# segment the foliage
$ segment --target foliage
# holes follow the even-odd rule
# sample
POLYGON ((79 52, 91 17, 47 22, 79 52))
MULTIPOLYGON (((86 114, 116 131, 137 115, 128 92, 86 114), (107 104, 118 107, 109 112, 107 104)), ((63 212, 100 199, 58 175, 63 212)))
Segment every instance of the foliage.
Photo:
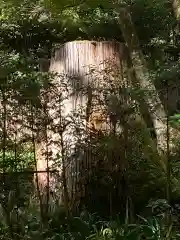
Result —
MULTIPOLYGON (((172 227, 172 224, 166 226, 162 217, 158 216, 152 216, 147 218, 142 216, 137 216, 136 222, 129 224, 125 224, 121 222, 118 216, 115 218, 110 220, 106 220, 101 218, 96 215, 92 215, 85 211, 78 217, 74 217, 64 218, 62 210, 61 212, 54 212, 53 216, 49 222, 49 228, 43 229, 39 220, 33 216, 29 215, 28 219, 24 219, 25 229, 24 233, 18 233, 16 237, 21 237, 24 239, 64 239, 115 239, 139 239, 143 238, 148 239, 179 239, 179 232, 178 228, 172 227)), ((8 237, 2 224, 1 229, 1 237, 5 238, 8 237)), ((160 212, 162 214, 164 213, 165 209, 162 208, 160 212)), ((158 200, 160 205, 163 200, 158 200)), ((158 206, 158 202, 154 203, 158 206)))
MULTIPOLYGON (((178 181, 171 181, 171 203, 161 199, 165 197, 165 188, 167 184, 167 177, 164 158, 157 154, 154 137, 150 135, 152 129, 146 129, 141 117, 139 121, 140 109, 136 102, 141 89, 130 89, 128 93, 133 97, 128 107, 122 100, 123 93, 122 88, 115 89, 106 85, 106 89, 97 93, 98 97, 103 95, 104 112, 108 115, 108 108, 112 108, 111 115, 116 114, 117 119, 116 128, 124 131, 103 131, 91 136, 91 139, 84 137, 85 127, 81 122, 82 112, 76 112, 66 118, 61 117, 61 108, 65 99, 60 98, 66 93, 66 84, 61 80, 64 87, 60 96, 52 81, 55 77, 39 70, 40 59, 50 58, 53 46, 57 43, 61 44, 65 42, 79 39, 94 40, 115 40, 124 42, 117 19, 117 9, 111 1, 79 0, 74 1, 68 0, 59 1, 55 0, 32 1, 20 0, 7 0, 0 3, 0 48, 0 96, 1 100, 0 111, 2 120, 0 124, 0 161, 1 177, 0 212, 2 220, 0 224, 0 239, 45 239, 50 240, 69 239, 179 239, 178 223, 179 217, 179 191, 177 190, 179 182, 179 146, 170 154, 172 177, 178 181), (56 146, 61 144, 62 152, 57 154, 54 166, 59 166, 63 160, 69 163, 70 150, 68 145, 73 145, 72 138, 66 145, 65 136, 65 131, 70 128, 78 142, 77 153, 91 153, 94 160, 92 168, 86 165, 82 176, 76 178, 79 185, 83 184, 83 189, 77 188, 78 198, 74 200, 79 212, 85 206, 92 212, 97 212, 101 217, 88 213, 85 209, 80 217, 69 215, 59 204, 59 197, 52 195, 49 199, 46 220, 42 216, 42 211, 46 206, 43 193, 29 195, 33 188, 33 171, 36 166, 35 135, 48 126, 60 137, 59 141, 43 137, 47 150, 51 142, 56 146), (48 103, 58 106, 54 119, 46 113, 48 103), (100 218, 109 216, 113 216, 118 214, 118 219, 105 220, 100 218), (17 171, 30 171, 27 175, 15 175, 17 171), (167 211, 172 219, 166 226, 167 211), (50 93, 50 99, 46 99, 47 85, 50 93), (26 132, 22 134, 22 127, 16 128, 17 124, 26 128, 26 132), (146 206, 150 199, 159 199, 149 203, 147 210, 146 206), (127 129, 128 138, 125 133, 127 129)), ((179 90, 179 77, 180 73, 178 32, 170 1, 166 0, 153 1, 149 0, 126 0, 119 3, 128 6, 139 38, 140 45, 147 60, 151 75, 161 96, 162 103, 166 106, 165 95, 168 86, 179 90)), ((179 107, 177 103, 167 109, 170 125, 176 127, 179 131, 179 107)), ((46 161, 51 160, 51 154, 45 153, 46 161)), ((145 123, 151 127, 151 121, 145 123)), ((58 185, 56 190, 61 191, 58 185)))

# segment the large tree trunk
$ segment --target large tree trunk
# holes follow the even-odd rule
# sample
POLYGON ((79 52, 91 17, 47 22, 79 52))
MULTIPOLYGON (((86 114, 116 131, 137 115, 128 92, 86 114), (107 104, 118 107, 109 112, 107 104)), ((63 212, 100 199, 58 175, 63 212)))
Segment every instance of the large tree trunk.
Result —
MULTIPOLYGON (((87 183, 87 179, 91 178, 91 173, 94 160, 90 154, 85 158, 83 151, 84 140, 87 136, 87 125, 98 130, 103 128, 107 129, 106 118, 104 118, 104 109, 98 108, 101 104, 97 100, 97 92, 101 101, 101 92, 96 90, 107 86, 112 81, 124 82, 127 78, 123 72, 127 70, 135 73, 134 77, 129 76, 130 83, 126 83, 125 85, 131 84, 140 89, 148 90, 149 94, 144 96, 145 100, 145 104, 148 108, 157 136, 159 148, 166 149, 166 114, 157 93, 154 85, 148 77, 148 73, 143 56, 136 37, 131 43, 131 37, 133 29, 131 24, 129 30, 124 30, 124 36, 128 43, 128 53, 126 48, 123 44, 116 42, 106 42, 76 41, 67 43, 55 48, 53 58, 52 56, 49 72, 60 74, 54 79, 54 84, 57 85, 56 91, 56 95, 61 95, 62 99, 57 102, 55 95, 52 94, 52 98, 50 110, 50 114, 53 120, 53 127, 59 130, 58 126, 63 122, 66 126, 62 132, 50 133, 49 136, 53 143, 51 146, 52 150, 57 149, 60 153, 62 146, 58 146, 58 142, 63 143, 63 175, 62 183, 65 182, 64 190, 64 199, 70 199, 72 205, 78 204, 81 198, 84 196, 85 192, 83 185, 87 183), (73 112, 78 113, 81 108, 82 116, 77 115, 74 117, 75 121, 73 122, 71 117, 73 112), (129 54, 134 68, 131 71, 127 54, 129 54), (119 68, 119 72, 118 77, 112 70, 112 64, 115 69, 119 68), (81 125, 80 134, 74 129, 81 125), (59 123, 58 116, 61 116, 61 123, 59 123)), ((165 172, 165 161, 160 161, 156 150, 156 146, 150 141, 147 145, 147 151, 153 152, 153 157, 165 172)), ((126 25, 131 23, 125 13, 121 17, 126 25)), ((62 172, 62 163, 59 158, 58 163, 62 172)), ((141 99, 140 109, 143 101, 141 99)), ((120 115, 125 114, 121 111, 120 115)), ((65 206, 70 206, 69 203, 65 206)))
MULTIPOLYGON (((54 49, 54 55, 51 60, 50 68, 50 72, 56 72, 62 75, 55 79, 56 84, 62 82, 67 86, 68 91, 62 91, 60 90, 64 98, 61 105, 61 113, 66 120, 70 117, 71 113, 75 111, 77 114, 81 108, 82 110, 81 121, 80 125, 85 129, 79 139, 75 136, 75 132, 69 131, 70 127, 65 130, 63 135, 66 147, 71 156, 64 155, 63 160, 70 163, 66 169, 66 174, 69 193, 70 197, 74 198, 73 193, 79 194, 79 200, 82 196, 84 191, 83 187, 79 183, 82 179, 90 177, 93 162, 89 153, 87 158, 85 158, 83 152, 84 139, 87 135, 89 127, 95 131, 97 131, 108 128, 105 116, 104 118, 103 106, 98 102, 96 93, 101 100, 99 88, 103 87, 103 82, 107 81, 107 85, 114 77, 113 74, 109 68, 117 67, 121 73, 125 64, 124 54, 123 56, 124 49, 124 45, 117 42, 110 42, 106 41, 102 42, 86 41, 74 41, 62 45, 54 49), (77 146, 81 141, 81 146, 80 153, 77 146), (108 72, 105 71, 109 69, 108 72)), ((50 115, 56 114, 57 110, 54 108, 50 115)), ((77 115, 75 121, 78 126, 79 118, 77 115)), ((121 75, 119 77, 119 81, 124 81, 121 75)), ((75 127, 71 125, 71 129, 75 127)), ((67 153, 67 149, 63 151, 67 153)), ((76 204, 78 202, 76 197, 76 204)))
MULTIPOLYGON (((55 55, 51 61, 50 71, 57 72, 65 76, 68 80, 68 85, 70 91, 69 96, 65 104, 66 106, 64 110, 66 115, 71 111, 79 109, 77 108, 82 106, 85 108, 87 116, 86 120, 92 120, 91 125, 96 125, 96 118, 91 117, 91 106, 94 95, 96 88, 100 88, 103 81, 108 81, 112 78, 108 64, 115 65, 112 67, 118 67, 120 72, 123 71, 121 68, 123 60, 124 61, 123 57, 124 48, 123 44, 115 42, 110 42, 106 41, 102 42, 80 41, 75 41, 64 44, 55 50, 55 55), (104 72, 108 69, 109 72, 104 72)), ((97 118, 100 113, 96 113, 97 118)))

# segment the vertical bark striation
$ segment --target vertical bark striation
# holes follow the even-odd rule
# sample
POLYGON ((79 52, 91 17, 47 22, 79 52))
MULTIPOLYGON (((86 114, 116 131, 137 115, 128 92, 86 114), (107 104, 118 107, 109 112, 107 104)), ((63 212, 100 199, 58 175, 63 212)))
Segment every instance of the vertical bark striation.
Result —
MULTIPOLYGON (((99 88, 106 86, 114 79, 114 73, 112 72, 112 68, 116 68, 121 72, 123 71, 124 61, 123 57, 124 45, 120 43, 106 41, 102 42, 82 41, 75 41, 66 43, 54 49, 54 55, 51 60, 50 67, 50 72, 55 72, 60 75, 54 81, 58 83, 63 82, 67 87, 66 91, 62 91, 60 86, 59 90, 64 98, 61 110, 61 113, 66 120, 68 119, 72 112, 78 112, 80 109, 83 116, 80 121, 83 126, 92 128, 97 131, 103 128, 107 128, 106 119, 102 108, 97 100, 96 95, 97 93, 100 100, 101 98, 99 88), (107 82, 107 84, 101 84, 107 82)), ((77 187, 78 183, 85 175, 89 175, 92 168, 92 158, 89 153, 87 157, 84 157, 82 145, 83 145, 83 136, 81 136, 82 144, 78 143, 77 137, 70 130, 68 126, 63 135, 66 147, 71 154, 70 158, 64 155, 63 160, 64 162, 66 159, 66 174, 69 193, 69 197, 73 198, 72 192, 80 193, 79 200, 82 196, 84 190, 77 187), (77 145, 81 145, 79 151, 77 145)), ((55 108, 51 113, 52 115, 56 113, 55 108)), ((121 75, 117 77, 122 81, 121 75)), ((78 126, 78 116, 76 120, 78 126)), ((84 132, 84 136, 88 133, 84 132)), ((78 204, 77 198, 75 201, 78 204)))

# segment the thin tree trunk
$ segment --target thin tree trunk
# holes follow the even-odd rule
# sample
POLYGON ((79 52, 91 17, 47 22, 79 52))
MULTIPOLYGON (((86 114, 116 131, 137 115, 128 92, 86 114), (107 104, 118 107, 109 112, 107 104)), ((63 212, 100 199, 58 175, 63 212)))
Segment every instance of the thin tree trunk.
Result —
MULTIPOLYGON (((2 97, 3 116, 3 137, 2 148, 3 154, 2 158, 3 162, 3 172, 4 174, 6 171, 6 167, 5 169, 6 163, 6 152, 7 134, 7 103, 6 92, 3 85, 3 88, 1 89, 2 97)), ((8 203, 3 201, 2 200, 1 205, 2 207, 6 218, 6 222, 9 229, 9 232, 12 238, 14 237, 13 231, 13 227, 10 216, 10 212, 8 210, 8 206, 7 208, 8 203)), ((3 190, 5 194, 6 189, 6 185, 5 176, 3 173, 3 189, 3 190)), ((5 200, 6 200, 6 198, 2 199, 5 200)))
MULTIPOLYGON (((171 204, 171 166, 170 157, 169 140, 169 118, 167 115, 167 130, 166 128, 167 132, 166 131, 167 139, 166 137, 167 141, 166 140, 167 147, 167 151, 166 155, 167 159, 166 166, 167 175, 166 192, 166 198, 169 205, 171 204)), ((168 209, 166 216, 167 224, 170 224, 171 218, 170 209, 168 209)), ((167 97, 166 102, 167 108, 168 110, 168 99, 169 101, 168 96, 169 94, 168 93, 169 89, 167 85, 167 97)))
MULTIPOLYGON (((61 127, 59 134, 60 136, 61 155, 62 165, 62 181, 63 189, 64 205, 66 213, 66 216, 69 216, 69 199, 68 186, 67 182, 66 165, 66 161, 65 150, 64 141, 63 132, 64 134, 63 130, 64 126, 63 127, 62 115, 61 105, 60 104, 59 108, 60 127, 61 127)), ((60 101, 61 103, 61 98, 60 101)))
POLYGON ((44 219, 44 215, 42 199, 41 192, 39 184, 38 168, 37 165, 37 154, 36 150, 37 150, 35 138, 34 133, 34 117, 32 104, 30 102, 30 106, 31 122, 32 122, 30 127, 31 127, 32 140, 33 152, 33 157, 35 168, 35 183, 37 184, 35 184, 37 192, 37 195, 39 199, 40 211, 41 217, 43 221, 44 219))
POLYGON ((143 54, 139 44, 139 42, 130 14, 127 7, 118 7, 118 21, 125 41, 129 50, 137 81, 135 84, 138 86, 139 85, 140 90, 144 90, 145 92, 144 96, 144 100, 148 108, 153 123, 157 138, 158 149, 165 150, 166 148, 166 113, 164 108, 161 102, 157 92, 155 86, 151 80, 149 74, 143 54))
POLYGON ((47 104, 48 106, 48 86, 45 86, 44 99, 43 110, 43 114, 45 119, 44 120, 44 127, 45 149, 46 167, 47 173, 46 178, 46 187, 45 185, 46 192, 44 196, 46 198, 44 199, 45 209, 46 221, 48 222, 49 209, 50 191, 50 184, 49 167, 49 155, 48 138, 48 112, 47 108, 48 110, 47 104))
POLYGON ((7 130, 7 111, 6 98, 4 89, 2 89, 2 98, 3 114, 3 145, 2 143, 3 149, 2 148, 3 152, 3 174, 6 170, 5 168, 6 162, 5 164, 6 158, 6 142, 7 138, 6 140, 7 136, 6 132, 7 130))

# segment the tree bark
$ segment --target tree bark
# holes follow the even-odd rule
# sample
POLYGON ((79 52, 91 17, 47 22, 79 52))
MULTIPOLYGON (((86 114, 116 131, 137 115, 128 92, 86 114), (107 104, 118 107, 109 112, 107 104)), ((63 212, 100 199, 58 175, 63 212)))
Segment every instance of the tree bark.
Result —
MULTIPOLYGON (((49 72, 55 72, 62 75, 54 81, 60 82, 67 83, 68 92, 67 97, 64 97, 62 111, 61 113, 63 118, 67 119, 69 115, 72 115, 70 111, 77 113, 81 110, 86 119, 81 119, 84 137, 87 135, 86 131, 90 128, 93 132, 98 132, 100 124, 100 128, 105 125, 104 117, 102 113, 99 109, 99 106, 96 100, 96 95, 97 89, 102 82, 106 81, 105 79, 114 78, 110 76, 114 74, 111 72, 104 72, 108 67, 108 63, 111 62, 121 70, 122 63, 122 54, 124 45, 118 42, 108 41, 99 42, 91 41, 75 41, 66 43, 58 47, 54 51, 54 55, 51 60, 49 72), (93 130, 91 126, 95 126, 93 130)), ((69 201, 70 208, 75 198, 78 203, 84 196, 84 183, 81 177, 87 175, 85 181, 89 179, 91 168, 92 170, 92 157, 87 156, 83 151, 77 157, 79 149, 76 147, 82 139, 75 139, 74 132, 67 130, 72 127, 68 127, 65 131, 64 134, 68 140, 62 140, 67 142, 64 147, 65 149, 69 145, 69 152, 72 151, 72 155, 68 169, 63 167, 66 161, 65 157, 63 157, 62 166, 62 172, 64 195, 65 198, 70 198, 69 200, 65 199, 65 203, 69 201), (71 139, 69 144, 69 139, 71 139)), ((62 95, 66 95, 65 91, 61 91, 62 95)), ((63 142, 61 142, 61 147, 62 149, 63 142)), ((78 124, 78 115, 76 121, 78 124)), ((54 109, 55 103, 53 107, 54 109)))
POLYGON ((163 106, 156 90, 155 86, 151 80, 149 74, 146 64, 139 42, 135 29, 134 25, 127 7, 118 7, 118 21, 125 41, 129 50, 130 55, 135 73, 137 81, 133 83, 140 88, 139 89, 144 91, 144 99, 141 100, 145 102, 149 111, 157 138, 157 145, 159 150, 166 150, 166 128, 167 130, 166 122, 166 118, 167 118, 165 110, 163 106))
POLYGON ((180 18, 180 0, 173 0, 172 5, 174 13, 175 16, 178 22, 179 22, 180 18))

